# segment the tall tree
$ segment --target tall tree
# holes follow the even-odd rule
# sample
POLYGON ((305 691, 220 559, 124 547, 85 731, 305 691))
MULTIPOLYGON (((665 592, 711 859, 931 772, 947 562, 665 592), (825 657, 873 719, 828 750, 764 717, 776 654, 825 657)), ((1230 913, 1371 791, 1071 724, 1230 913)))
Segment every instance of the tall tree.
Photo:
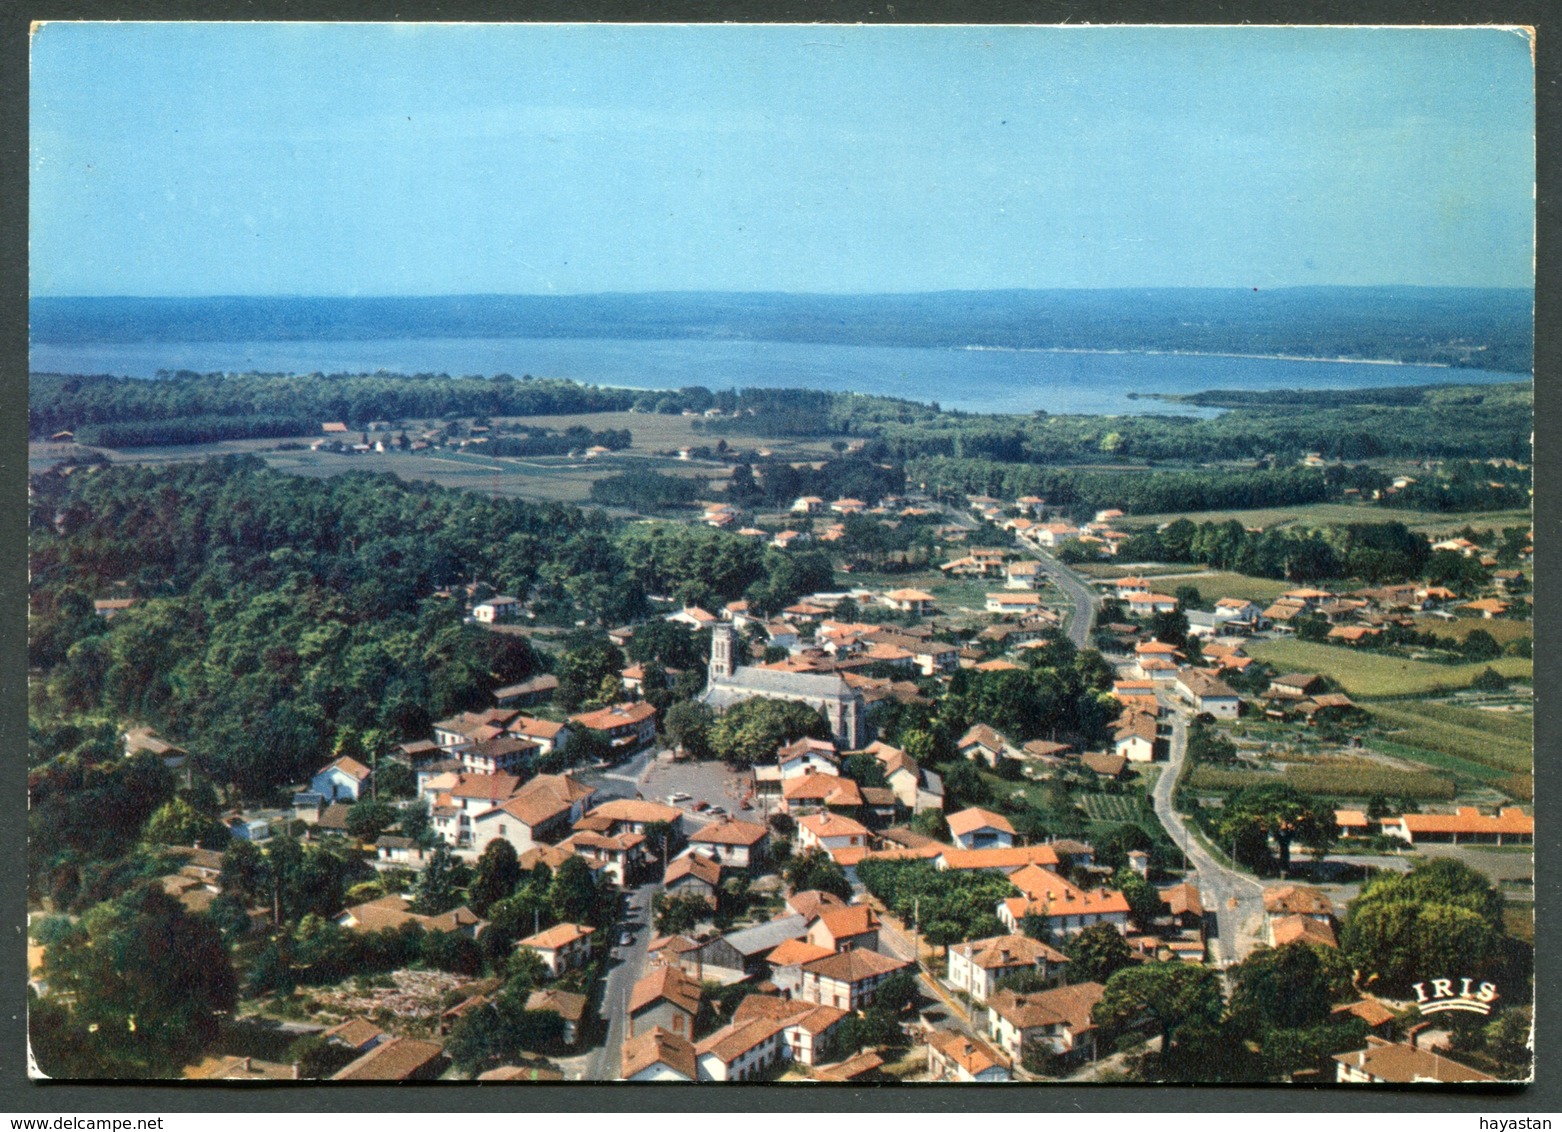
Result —
POLYGON ((72 932, 49 946, 44 958, 44 973, 55 1001, 70 1003, 66 1028, 91 1068, 90 1076, 133 1078, 177 1076, 183 1065, 200 1058, 218 1039, 222 1016, 236 1004, 238 984, 227 950, 216 927, 204 917, 193 915, 155 886, 143 885, 89 911, 72 932))

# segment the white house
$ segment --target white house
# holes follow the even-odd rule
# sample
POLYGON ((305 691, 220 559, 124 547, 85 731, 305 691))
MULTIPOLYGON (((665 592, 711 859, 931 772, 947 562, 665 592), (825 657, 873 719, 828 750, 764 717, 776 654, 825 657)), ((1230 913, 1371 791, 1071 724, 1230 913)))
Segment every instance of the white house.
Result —
POLYGON ((996 990, 1000 979, 1022 970, 1036 971, 1045 980, 1060 981, 1068 958, 1048 945, 1023 935, 1007 935, 953 945, 947 951, 947 978, 950 985, 969 994, 976 1002, 986 1002, 996 990))
POLYGON ((1015 831, 1011 823, 1003 816, 982 808, 972 807, 946 816, 951 838, 956 847, 962 849, 1007 848, 1013 846, 1015 831))
POLYGON ((516 948, 533 950, 545 962, 552 976, 556 977, 570 970, 585 966, 590 961, 591 937, 595 930, 592 926, 569 923, 561 923, 519 941, 516 948))
POLYGON ((311 780, 311 790, 329 802, 342 801, 357 801, 370 782, 372 770, 354 759, 344 756, 335 760, 316 773, 311 780))
POLYGON ((492 623, 511 618, 517 615, 520 609, 520 602, 514 597, 506 595, 497 595, 473 606, 472 615, 474 620, 483 623, 492 623))
POLYGON ((689 837, 691 845, 712 856, 724 867, 747 868, 764 860, 769 840, 769 834, 766 826, 729 818, 706 826, 689 837))
POLYGON ((832 743, 818 739, 803 738, 778 749, 777 762, 782 781, 810 774, 839 775, 839 757, 832 743))
POLYGON ((1068 1057, 1087 1057, 1094 1053, 1096 1033, 1091 1012, 1106 988, 1100 983, 1086 982, 1037 992, 1019 993, 1005 989, 996 992, 988 1002, 988 1035, 1007 1055, 1018 1060, 1026 1044, 1041 1043, 1053 1054, 1068 1057))
POLYGON ((817 847, 829 851, 848 848, 867 846, 871 830, 852 819, 834 813, 826 812, 810 815, 797 819, 798 844, 802 850, 817 847))

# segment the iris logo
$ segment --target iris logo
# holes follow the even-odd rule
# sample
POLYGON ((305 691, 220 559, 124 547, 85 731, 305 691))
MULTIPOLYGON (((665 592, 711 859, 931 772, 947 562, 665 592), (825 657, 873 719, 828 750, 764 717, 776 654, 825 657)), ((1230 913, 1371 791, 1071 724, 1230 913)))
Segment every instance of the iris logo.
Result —
POLYGON ((1455 990, 1455 979, 1439 979, 1414 984, 1412 988, 1416 993, 1418 1006, 1422 1014, 1431 1014, 1449 1011, 1465 1011, 1489 1016, 1494 1001, 1498 996, 1497 987, 1491 982, 1482 982, 1476 987, 1471 978, 1458 979, 1459 989, 1455 990), (1427 991, 1429 985, 1432 993, 1427 991))

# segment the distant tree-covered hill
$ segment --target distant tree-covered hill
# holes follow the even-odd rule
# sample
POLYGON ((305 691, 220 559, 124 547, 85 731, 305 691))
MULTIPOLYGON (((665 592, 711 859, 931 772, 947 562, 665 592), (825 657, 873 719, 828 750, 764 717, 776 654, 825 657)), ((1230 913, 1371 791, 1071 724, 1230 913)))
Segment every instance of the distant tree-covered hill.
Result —
POLYGON ((666 293, 560 296, 492 295, 380 298, 234 297, 190 298, 34 298, 30 305, 32 339, 42 343, 500 337, 658 339, 738 339, 891 346, 1154 350, 1388 360, 1463 366, 1526 373, 1533 367, 1532 294, 1525 290, 1385 287, 1367 288, 1064 290, 1020 290, 867 295, 808 295, 765 293, 666 293))

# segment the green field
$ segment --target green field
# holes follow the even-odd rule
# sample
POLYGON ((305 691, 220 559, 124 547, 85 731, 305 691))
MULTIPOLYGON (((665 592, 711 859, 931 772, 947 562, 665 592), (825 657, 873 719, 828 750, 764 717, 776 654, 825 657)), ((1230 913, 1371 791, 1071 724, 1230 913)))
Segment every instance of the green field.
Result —
POLYGON ((1529 714, 1489 712, 1446 704, 1408 701, 1374 704, 1368 709, 1394 743, 1451 756, 1503 773, 1530 773, 1534 764, 1533 717, 1529 714))
POLYGON ((1136 527, 1161 524, 1184 518, 1200 523, 1236 520, 1245 526, 1266 528, 1297 523, 1305 525, 1400 522, 1417 531, 1450 531, 1469 525, 1477 529, 1528 526, 1533 519, 1528 511, 1441 513, 1382 507, 1369 504, 1319 503, 1286 507, 1223 511, 1195 511, 1131 516, 1121 522, 1136 527))
POLYGON ((1208 766, 1196 766, 1187 777, 1186 784, 1190 790, 1217 793, 1227 793, 1258 786, 1283 783, 1309 794, 1348 798, 1364 798, 1376 795, 1450 801, 1457 794, 1455 783, 1448 777, 1428 772, 1408 771, 1357 762, 1336 765, 1320 764, 1286 768, 1283 772, 1226 769, 1208 766))
POLYGON ((1473 630, 1480 629, 1486 631, 1501 645, 1506 645, 1515 640, 1526 637, 1533 637, 1533 621, 1527 620, 1468 618, 1459 618, 1453 621, 1423 615, 1415 618, 1417 631, 1432 633, 1438 636, 1463 641, 1473 630))
POLYGON ((1212 572, 1174 581, 1171 585, 1189 585, 1198 589, 1201 597, 1207 604, 1223 597, 1243 598, 1267 606, 1286 591, 1297 588, 1296 583, 1273 579, 1255 577, 1229 572, 1212 572))
POLYGON ((1122 565, 1094 562, 1073 565, 1071 569, 1089 580, 1111 580, 1140 575, 1151 576, 1202 573, 1204 569, 1198 565, 1188 564, 1138 563, 1122 565))
MULTIPOLYGON (((1254 658, 1269 663, 1282 673, 1315 672, 1333 677, 1350 695, 1371 698, 1415 695, 1466 688, 1488 665, 1484 663, 1444 665, 1290 639, 1254 642, 1245 649, 1254 658)), ((1532 660, 1502 656, 1489 665, 1504 676, 1531 679, 1533 672, 1532 660)))
POLYGON ((1122 823, 1138 822, 1142 816, 1138 801, 1138 795, 1113 795, 1088 793, 1079 796, 1090 819, 1097 822, 1122 823))

